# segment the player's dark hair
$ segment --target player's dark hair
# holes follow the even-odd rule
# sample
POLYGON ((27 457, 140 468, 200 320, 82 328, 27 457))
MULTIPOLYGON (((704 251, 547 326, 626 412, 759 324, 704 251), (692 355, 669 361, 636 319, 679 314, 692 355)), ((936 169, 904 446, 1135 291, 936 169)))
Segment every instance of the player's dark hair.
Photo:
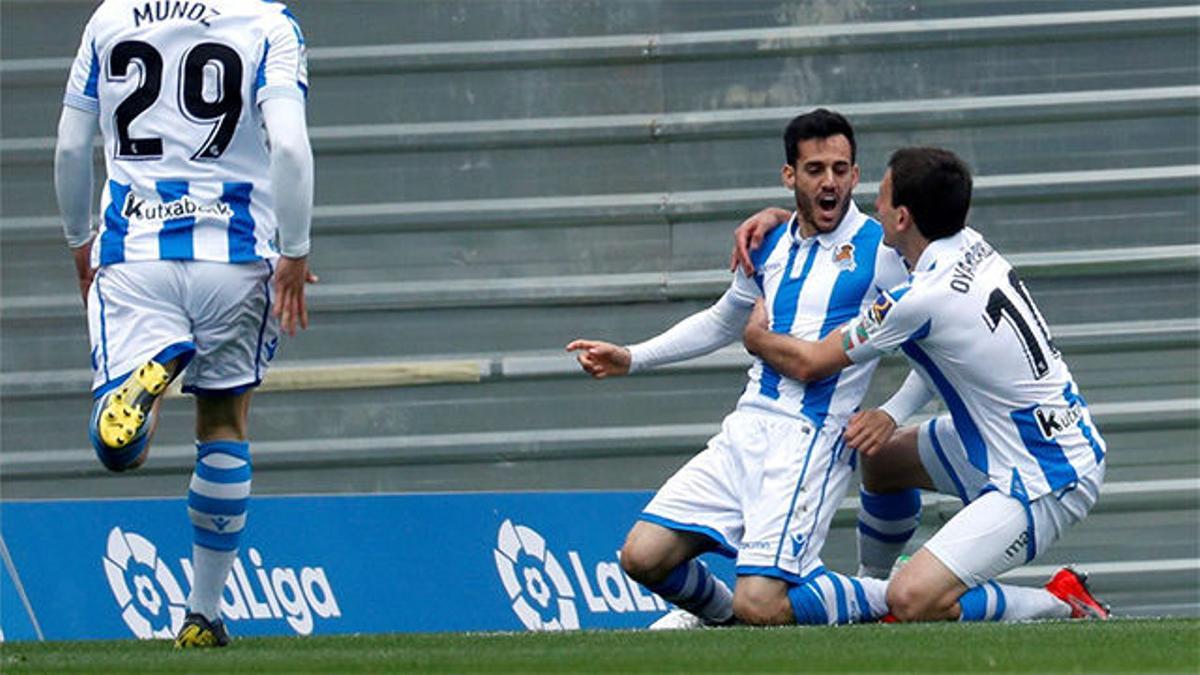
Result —
POLYGON ((907 206, 920 233, 930 241, 953 235, 965 227, 967 213, 970 206, 973 183, 970 168, 958 156, 947 150, 931 147, 907 147, 896 151, 889 160, 888 167, 891 171, 893 207, 907 206))
POLYGON ((789 166, 795 166, 799 152, 798 147, 801 141, 817 138, 822 139, 843 135, 848 139, 851 149, 851 162, 856 163, 856 143, 853 129, 848 120, 840 114, 823 108, 819 108, 793 118, 785 129, 784 138, 786 160, 789 166))

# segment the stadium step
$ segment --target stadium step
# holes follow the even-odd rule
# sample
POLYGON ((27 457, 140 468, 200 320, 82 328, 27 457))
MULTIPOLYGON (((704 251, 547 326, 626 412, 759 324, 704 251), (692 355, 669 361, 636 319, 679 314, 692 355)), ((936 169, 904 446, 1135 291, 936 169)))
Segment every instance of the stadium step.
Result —
MULTIPOLYGON (((864 90, 853 78, 826 77, 809 83, 803 76, 830 61, 828 44, 837 44, 838 61, 848 70, 877 73, 873 94, 879 101, 912 96, 910 79, 899 75, 918 68, 927 82, 959 83, 958 69, 986 50, 990 63, 1022 64, 1029 43, 1040 44, 1043 58, 1061 62, 1050 77, 1029 69, 969 80, 976 93, 1011 94, 1037 83, 1049 90, 1077 90, 1099 81, 1110 87, 1172 84, 1172 70, 1154 68, 1147 62, 1171 63, 1179 52, 1188 52, 1196 8, 1170 5, 1132 9, 1020 13, 1027 6, 1016 2, 990 9, 1008 13, 915 20, 871 20, 852 11, 831 12, 829 23, 814 25, 810 19, 773 12, 759 17, 765 23, 723 31, 724 11, 696 31, 651 19, 664 33, 635 32, 581 37, 541 37, 515 33, 515 39, 463 40, 448 35, 443 42, 370 44, 355 26, 356 43, 324 47, 318 30, 309 55, 314 82, 310 102, 316 119, 355 124, 377 122, 377 116, 399 110, 414 123, 455 119, 558 116, 642 111, 669 96, 665 109, 692 109, 681 101, 707 102, 714 107, 747 107, 760 98, 780 105, 855 100, 864 90), (726 61, 726 68, 707 67, 717 59, 726 61)), ((46 32, 42 22, 27 21, 30 35, 12 32, 16 54, 23 48, 43 56, 3 61, 0 74, 8 87, 21 87, 29 96, 5 96, 2 103, 3 137, 50 136, 57 115, 60 91, 71 51, 59 46, 57 59, 35 45, 32 36, 46 32)), ((557 14, 559 24, 543 23, 568 35, 578 35, 576 25, 557 14)), ((79 17, 65 25, 82 25, 87 10, 77 10, 79 17)), ((512 18, 501 17, 496 26, 513 26, 512 18)), ((398 22, 382 21, 390 30, 398 22)))
MULTIPOLYGON (((655 415, 625 416, 640 419, 665 418, 668 422, 639 424, 623 419, 619 423, 584 413, 536 420, 522 418, 505 425, 466 426, 454 431, 415 430, 411 433, 360 435, 370 429, 369 416, 388 412, 364 410, 364 419, 337 435, 296 434, 298 423, 290 420, 292 434, 276 440, 254 440, 256 468, 269 484, 272 472, 290 473, 298 468, 321 469, 373 466, 379 469, 362 478, 376 484, 386 480, 391 490, 414 489, 406 470, 434 464, 443 473, 441 489, 483 489, 475 470, 462 473, 454 466, 535 466, 540 462, 566 460, 617 459, 636 466, 649 458, 660 464, 681 463, 719 429, 720 413, 700 422, 689 411, 660 406, 655 415), (586 426, 588 422, 607 422, 607 426, 586 426), (547 425, 539 428, 527 425, 536 421, 547 425)), ((1200 398, 1093 403, 1090 408, 1109 445, 1110 479, 1119 480, 1124 472, 1138 479, 1197 474, 1193 454, 1200 432, 1195 422, 1200 398)), ((103 474, 85 441, 58 449, 24 446, 7 439, 0 463, 6 488, 61 477, 103 474)), ((176 473, 195 461, 192 443, 174 441, 171 435, 158 438, 149 463, 137 475, 176 473)), ((610 471, 592 481, 615 480, 620 486, 654 487, 666 476, 634 471, 622 478, 610 471)), ((519 399, 516 406, 551 405, 551 399, 578 408, 580 394, 569 395, 561 388, 554 388, 541 400, 519 399)), ((310 479, 317 483, 285 483, 301 490, 337 491, 354 487, 329 480, 323 471, 315 471, 310 479)), ((528 489, 557 486, 560 477, 530 473, 517 477, 528 489)), ((258 408, 252 427, 276 410, 269 402, 258 408)), ((444 417, 454 411, 422 408, 416 414, 444 417)), ((458 412, 474 412, 464 397, 457 396, 458 412)), ((164 416, 164 425, 186 427, 183 421, 164 416)), ((618 401, 591 401, 592 407, 610 407, 618 401)), ((632 406, 649 404, 646 395, 632 399, 632 406)), ((321 412, 313 410, 309 414, 319 421, 321 412)), ((82 418, 78 426, 83 436, 82 418)))

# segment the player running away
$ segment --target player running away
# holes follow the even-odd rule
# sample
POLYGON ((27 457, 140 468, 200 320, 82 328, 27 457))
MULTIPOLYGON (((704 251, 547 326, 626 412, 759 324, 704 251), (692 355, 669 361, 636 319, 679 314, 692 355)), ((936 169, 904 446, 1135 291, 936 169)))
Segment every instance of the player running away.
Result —
POLYGON ((245 525, 251 482, 247 419, 251 391, 260 383, 277 346, 278 332, 307 326, 304 284, 313 280, 307 262, 312 196, 312 159, 305 123, 307 72, 303 34, 283 4, 241 0, 176 3, 109 0, 98 7, 85 28, 65 93, 55 158, 55 187, 88 316, 94 379, 89 437, 102 464, 114 472, 135 468, 145 461, 163 392, 183 371, 183 391, 195 394, 197 458, 187 497, 192 534, 194 580, 176 647, 223 646, 230 641, 220 615, 220 600, 245 525), (103 135, 107 178, 102 191, 99 232, 91 232, 93 139, 98 129, 103 135))

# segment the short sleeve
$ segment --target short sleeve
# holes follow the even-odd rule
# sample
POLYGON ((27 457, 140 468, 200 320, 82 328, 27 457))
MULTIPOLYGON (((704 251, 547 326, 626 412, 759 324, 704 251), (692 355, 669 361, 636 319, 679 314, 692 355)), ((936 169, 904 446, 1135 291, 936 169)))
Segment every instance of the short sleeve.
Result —
POLYGON ((919 340, 927 333, 930 322, 930 315, 925 309, 920 292, 913 292, 912 286, 904 285, 880 293, 873 304, 847 325, 842 339, 846 353, 853 362, 860 363, 893 352, 909 340, 919 340))
POLYGON ((286 97, 304 101, 308 92, 307 54, 304 36, 294 17, 285 9, 273 20, 264 44, 255 84, 255 101, 259 102, 274 97, 286 97))
POLYGON ((83 33, 80 45, 71 68, 62 104, 84 111, 98 114, 100 109, 98 90, 98 84, 100 73, 100 65, 92 25, 90 21, 83 33))

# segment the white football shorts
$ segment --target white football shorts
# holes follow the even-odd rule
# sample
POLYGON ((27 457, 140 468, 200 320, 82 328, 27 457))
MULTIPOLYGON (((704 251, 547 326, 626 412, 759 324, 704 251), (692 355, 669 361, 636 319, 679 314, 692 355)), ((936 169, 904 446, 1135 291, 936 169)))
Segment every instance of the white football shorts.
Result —
POLYGON ((947 415, 941 415, 921 424, 918 430, 918 451, 923 467, 932 480, 939 493, 957 497, 965 504, 985 490, 989 483, 989 476, 971 464, 951 417, 947 415))
MULTIPOLYGON (((1059 539, 1069 527, 1085 518, 1098 499, 1106 467, 1103 462, 1090 472, 1081 476, 1075 485, 1027 502, 991 489, 972 501, 956 514, 925 543, 925 547, 970 588, 1033 560, 1059 539)), ((940 492, 961 497, 961 492, 974 496, 987 485, 987 476, 971 465, 951 419, 946 415, 922 424, 918 434, 918 448, 923 466, 940 492)))
POLYGON ((842 425, 828 424, 820 431, 808 420, 737 410, 724 419, 721 431, 709 441, 706 448, 670 477, 643 511, 641 519, 676 530, 701 533, 719 543, 721 552, 736 559, 737 575, 769 576, 797 584, 822 565, 820 555, 832 518, 845 496, 853 473, 850 461, 853 452, 844 446, 842 425))
POLYGON ((271 314, 273 265, 266 261, 238 264, 202 261, 144 261, 121 263, 100 268, 89 291, 88 314, 93 372, 93 393, 94 397, 118 384, 125 376, 171 345, 194 343, 195 354, 183 375, 184 392, 202 394, 234 394, 260 384, 278 344, 279 323, 271 314))

